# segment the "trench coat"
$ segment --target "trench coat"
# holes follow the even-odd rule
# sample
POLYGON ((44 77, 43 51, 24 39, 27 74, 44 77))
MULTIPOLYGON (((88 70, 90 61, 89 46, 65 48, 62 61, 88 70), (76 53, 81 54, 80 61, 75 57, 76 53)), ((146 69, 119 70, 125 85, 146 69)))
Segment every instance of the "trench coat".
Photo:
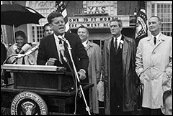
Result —
POLYGON ((89 56, 89 60, 88 73, 89 83, 93 83, 95 85, 92 87, 93 88, 89 90, 90 108, 93 113, 98 114, 99 112, 99 104, 98 100, 97 87, 97 83, 100 79, 101 71, 101 48, 96 44, 89 41, 88 40, 87 47, 85 47, 85 48, 87 52, 88 58, 89 56))
MULTIPOLYGON (((135 71, 135 60, 136 48, 135 41, 131 38, 129 38, 123 35, 122 37, 124 37, 123 48, 122 52, 123 77, 124 78, 123 85, 123 101, 122 105, 123 111, 133 111, 134 109, 136 98, 136 79, 137 77, 135 71)), ((102 68, 104 81, 105 85, 104 84, 105 90, 105 95, 104 99, 105 105, 105 114, 110 115, 110 78, 110 48, 112 37, 108 39, 106 39, 104 45, 105 43, 103 50, 103 61, 102 68)), ((116 91, 115 92, 116 94, 116 91)))
POLYGON ((172 68, 172 38, 164 35, 162 34, 160 34, 158 41, 155 46, 153 41, 152 36, 150 36, 146 37, 141 40, 140 40, 139 44, 137 48, 136 59, 136 71, 139 76, 140 80, 143 85, 143 94, 142 107, 144 107, 152 109, 156 109, 161 108, 161 106, 163 103, 162 97, 164 91, 171 88, 171 80, 167 75, 165 72, 166 68, 172 68))

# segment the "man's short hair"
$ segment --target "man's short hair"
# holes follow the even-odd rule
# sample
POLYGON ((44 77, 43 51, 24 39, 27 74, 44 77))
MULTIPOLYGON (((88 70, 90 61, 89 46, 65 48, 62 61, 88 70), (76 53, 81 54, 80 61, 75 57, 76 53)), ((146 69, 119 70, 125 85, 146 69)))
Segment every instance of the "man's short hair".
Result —
POLYGON ((163 104, 165 104, 166 99, 170 96, 172 96, 172 89, 170 90, 168 90, 163 93, 163 104))
POLYGON ((56 11, 54 11, 48 15, 47 19, 50 24, 52 23, 52 19, 56 17, 63 17, 63 16, 60 12, 56 11))
POLYGON ((122 27, 122 21, 121 20, 117 18, 113 18, 110 22, 110 23, 115 21, 118 22, 119 27, 122 27))

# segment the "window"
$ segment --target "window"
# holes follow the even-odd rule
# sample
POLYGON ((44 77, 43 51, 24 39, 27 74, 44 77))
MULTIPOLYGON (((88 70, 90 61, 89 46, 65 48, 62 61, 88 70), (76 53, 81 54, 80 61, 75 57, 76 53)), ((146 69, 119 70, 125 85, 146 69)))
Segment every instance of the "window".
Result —
POLYGON ((155 2, 155 3, 153 2, 151 6, 152 7, 151 10, 151 15, 154 16, 159 16, 161 18, 162 22, 162 26, 161 30, 163 34, 170 36, 172 36, 172 1, 171 3, 169 2, 155 2))
POLYGON ((55 3, 55 1, 27 1, 26 4, 26 6, 30 7, 34 9, 45 17, 46 18, 43 18, 39 20, 39 24, 32 24, 27 27, 29 27, 28 30, 29 43, 30 42, 34 44, 36 44, 40 42, 40 39, 42 39, 44 35, 43 30, 44 23, 45 25, 47 22, 47 17, 51 12, 56 10, 55 3))
POLYGON ((32 31, 33 41, 31 42, 37 42, 35 43, 40 42, 40 39, 42 39, 44 35, 43 30, 44 23, 45 25, 47 22, 47 18, 48 14, 50 14, 53 10, 54 12, 54 8, 50 9, 51 8, 47 9, 45 8, 43 11, 42 9, 40 10, 38 9, 37 11, 45 17, 44 19, 40 19, 40 25, 32 25, 32 31))

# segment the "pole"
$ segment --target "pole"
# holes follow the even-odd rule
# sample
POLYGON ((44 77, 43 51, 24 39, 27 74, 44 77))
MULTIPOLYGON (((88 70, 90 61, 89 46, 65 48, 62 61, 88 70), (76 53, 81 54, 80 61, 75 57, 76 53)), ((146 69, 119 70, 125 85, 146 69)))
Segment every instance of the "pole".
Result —
MULTIPOLYGON (((86 111, 88 111, 88 114, 91 115, 90 110, 87 104, 86 100, 82 87, 80 83, 80 79, 79 79, 75 65, 72 57, 71 49, 72 49, 68 41, 68 39, 67 41, 64 37, 63 39, 67 44, 68 51, 70 56, 70 58, 72 62, 73 67, 75 75, 78 81, 80 89, 82 93, 83 98, 86 106, 86 111)), ((76 89, 77 89, 77 88, 76 87, 76 89)))

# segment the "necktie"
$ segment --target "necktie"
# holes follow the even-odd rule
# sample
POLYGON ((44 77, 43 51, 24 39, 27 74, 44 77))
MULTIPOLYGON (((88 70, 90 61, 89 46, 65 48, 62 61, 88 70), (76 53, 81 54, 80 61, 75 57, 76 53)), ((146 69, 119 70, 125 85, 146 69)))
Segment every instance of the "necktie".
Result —
POLYGON ((154 46, 156 43, 156 37, 154 37, 154 46))
POLYGON ((62 61, 61 54, 60 51, 61 53, 60 49, 62 45, 62 41, 59 41, 62 39, 57 38, 55 39, 58 53, 59 61, 62 65, 62 61))
POLYGON ((115 38, 114 47, 115 47, 115 51, 117 54, 117 38, 115 38))

